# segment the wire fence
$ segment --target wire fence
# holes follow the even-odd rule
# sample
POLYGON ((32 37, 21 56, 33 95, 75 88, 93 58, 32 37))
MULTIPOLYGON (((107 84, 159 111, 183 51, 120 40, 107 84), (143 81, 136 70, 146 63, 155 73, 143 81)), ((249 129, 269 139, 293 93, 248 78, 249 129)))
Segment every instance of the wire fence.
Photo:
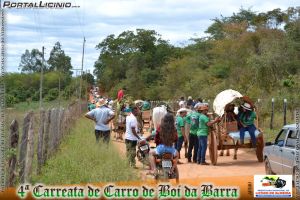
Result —
POLYGON ((18 183, 30 183, 31 176, 34 171, 40 175, 42 166, 45 165, 46 161, 58 150, 61 142, 65 135, 69 134, 72 127, 77 119, 81 116, 83 111, 86 111, 87 106, 86 103, 79 103, 78 101, 71 104, 66 108, 54 108, 46 110, 41 110, 40 113, 35 113, 31 111, 25 114, 23 122, 21 138, 19 142, 19 122, 14 119, 10 125, 8 157, 8 169, 7 182, 9 187, 13 187, 18 183))

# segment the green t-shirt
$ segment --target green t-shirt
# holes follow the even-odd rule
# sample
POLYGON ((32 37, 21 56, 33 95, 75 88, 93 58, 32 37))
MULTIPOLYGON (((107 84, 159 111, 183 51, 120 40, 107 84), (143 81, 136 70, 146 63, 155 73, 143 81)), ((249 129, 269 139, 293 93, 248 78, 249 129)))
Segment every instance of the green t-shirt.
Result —
POLYGON ((145 101, 143 102, 142 111, 149 110, 150 110, 150 106, 151 107, 149 102, 147 101, 145 101))
POLYGON ((95 104, 90 104, 89 107, 90 110, 92 110, 96 108, 95 104))
POLYGON ((183 118, 181 116, 177 116, 176 119, 176 126, 178 137, 182 137, 183 135, 181 129, 181 128, 185 126, 185 122, 183 118))
POLYGON ((206 115, 202 114, 200 114, 199 119, 199 127, 197 132, 197 136, 207 136, 209 132, 209 126, 208 128, 207 124, 210 120, 206 115))
POLYGON ((192 112, 186 116, 186 122, 191 125, 190 128, 190 134, 195 135, 196 135, 199 127, 199 121, 200 113, 195 111, 192 112))
POLYGON ((248 126, 254 124, 254 120, 256 119, 256 113, 252 111, 251 112, 248 118, 247 119, 245 113, 242 113, 240 117, 241 122, 245 125, 248 126))

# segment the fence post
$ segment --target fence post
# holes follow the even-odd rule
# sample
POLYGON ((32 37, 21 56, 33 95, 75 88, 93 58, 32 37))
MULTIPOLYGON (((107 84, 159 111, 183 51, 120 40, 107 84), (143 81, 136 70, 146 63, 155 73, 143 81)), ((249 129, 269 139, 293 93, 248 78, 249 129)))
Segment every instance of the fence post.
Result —
POLYGON ((37 164, 38 162, 37 169, 37 174, 40 174, 41 171, 41 167, 43 163, 43 154, 44 138, 44 130, 45 116, 45 112, 46 111, 42 110, 40 112, 40 125, 38 135, 38 140, 37 157, 37 164))
MULTIPOLYGON (((59 136, 59 140, 58 144, 60 144, 63 137, 64 131, 63 126, 64 126, 63 122, 64 124, 64 109, 62 109, 64 108, 60 109, 59 120, 59 134, 60 132, 59 136)), ((82 110, 83 112, 83 109, 82 110)))
POLYGON ((32 115, 29 122, 28 136, 27 143, 26 159, 25 162, 24 177, 25 182, 29 182, 30 177, 32 169, 32 163, 34 155, 34 134, 33 119, 33 115, 32 115))
POLYGON ((287 99, 284 99, 283 110, 283 116, 284 114, 283 121, 283 125, 286 125, 286 118, 287 104, 287 99))
POLYGON ((22 136, 20 144, 19 155, 19 161, 20 169, 19 173, 20 183, 24 183, 25 179, 24 180, 24 175, 26 162, 27 144, 27 140, 29 127, 30 123, 31 117, 33 114, 32 110, 31 112, 27 113, 24 118, 23 125, 22 136))
POLYGON ((274 98, 272 98, 272 105, 271 116, 270 125, 270 129, 273 129, 273 125, 274 115, 274 98))
POLYGON ((15 120, 13 120, 10 126, 10 149, 11 153, 10 157, 8 161, 9 167, 9 174, 8 187, 13 187, 15 182, 16 172, 16 165, 17 161, 16 154, 16 149, 18 145, 19 131, 19 126, 17 121, 15 120))
POLYGON ((51 115, 51 109, 47 110, 44 123, 44 131, 45 129, 44 137, 43 154, 42 159, 43 157, 42 164, 44 165, 46 161, 48 156, 49 140, 50 125, 51 115))
POLYGON ((54 150, 56 151, 58 147, 59 138, 60 132, 59 123, 60 125, 60 108, 56 109, 56 116, 55 120, 56 118, 55 125, 55 135, 54 146, 54 150))
POLYGON ((55 128, 56 118, 56 110, 54 107, 51 111, 50 122, 49 139, 49 145, 48 152, 48 156, 51 156, 54 151, 55 143, 55 136, 56 132, 55 128))

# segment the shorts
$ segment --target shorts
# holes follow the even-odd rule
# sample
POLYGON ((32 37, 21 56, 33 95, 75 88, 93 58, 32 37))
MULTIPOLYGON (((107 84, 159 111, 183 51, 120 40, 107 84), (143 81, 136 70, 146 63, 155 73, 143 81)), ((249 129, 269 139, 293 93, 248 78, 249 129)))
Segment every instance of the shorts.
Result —
POLYGON ((157 155, 162 155, 164 153, 172 153, 173 156, 176 156, 177 151, 174 147, 166 146, 162 144, 160 144, 156 147, 155 152, 157 155))

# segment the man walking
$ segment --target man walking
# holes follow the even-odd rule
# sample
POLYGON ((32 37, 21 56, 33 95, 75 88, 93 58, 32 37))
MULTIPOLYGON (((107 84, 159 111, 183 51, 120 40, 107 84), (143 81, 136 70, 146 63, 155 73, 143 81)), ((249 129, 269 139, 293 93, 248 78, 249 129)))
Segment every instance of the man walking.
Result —
POLYGON ((110 109, 106 107, 106 103, 104 99, 100 99, 98 103, 97 102, 98 106, 97 108, 92 110, 85 114, 85 117, 91 120, 95 121, 96 125, 95 126, 95 130, 96 142, 99 142, 100 138, 103 139, 104 142, 109 143, 110 137, 110 131, 109 122, 115 117, 114 112, 110 109))
POLYGON ((136 116, 138 116, 139 112, 139 108, 136 106, 134 106, 130 109, 132 110, 129 116, 126 117, 126 130, 125 137, 126 151, 126 155, 129 161, 130 166, 134 168, 136 168, 136 163, 135 159, 136 155, 136 151, 137 141, 141 139, 140 138, 138 135, 138 124, 136 116))

